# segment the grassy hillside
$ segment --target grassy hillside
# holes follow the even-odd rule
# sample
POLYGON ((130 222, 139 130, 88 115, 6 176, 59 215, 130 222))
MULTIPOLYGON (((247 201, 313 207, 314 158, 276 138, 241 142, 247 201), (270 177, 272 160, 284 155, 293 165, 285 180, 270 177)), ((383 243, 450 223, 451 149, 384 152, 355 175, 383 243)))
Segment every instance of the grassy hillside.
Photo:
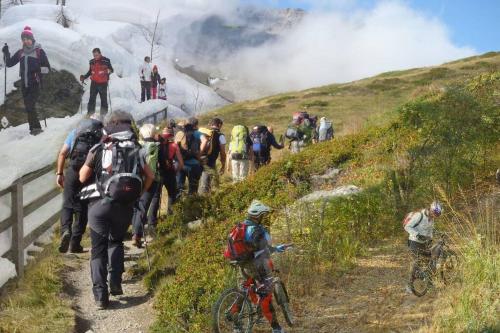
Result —
MULTIPOLYGON (((383 238, 404 236, 399 221, 407 211, 422 207, 442 193, 452 202, 460 202, 460 190, 469 188, 476 182, 490 182, 500 160, 498 140, 500 136, 500 72, 496 71, 500 58, 499 54, 488 54, 438 67, 383 74, 377 77, 349 84, 324 87, 231 106, 214 113, 223 117, 228 126, 241 122, 249 125, 261 118, 281 131, 288 122, 292 111, 307 104, 312 113, 325 114, 334 119, 344 135, 331 142, 315 145, 296 155, 286 155, 280 160, 262 169, 245 181, 236 185, 227 184, 211 196, 185 200, 177 205, 174 213, 161 227, 163 236, 157 244, 153 270, 148 280, 152 288, 157 288, 156 305, 159 315, 156 331, 208 332, 210 323, 209 310, 223 287, 234 284, 234 275, 222 257, 225 237, 231 226, 244 217, 244 210, 253 198, 260 198, 277 209, 270 222, 272 230, 283 228, 283 208, 292 206, 296 199, 311 191, 313 174, 321 174, 331 167, 338 167, 344 170, 336 185, 354 184, 363 188, 362 193, 346 198, 331 199, 320 228, 314 214, 301 218, 301 232, 290 231, 289 238, 300 247, 301 252, 282 263, 293 295, 313 292, 308 286, 317 276, 341 273, 374 242, 383 238), (186 223, 200 217, 206 224, 194 233, 186 228, 186 223), (349 124, 358 122, 364 131, 353 130, 349 124), (360 120, 370 117, 368 125, 360 120), (476 72, 488 72, 472 78, 476 72)), ((489 299, 473 307, 471 316, 480 312, 491 303, 489 299)), ((474 327, 488 327, 494 324, 491 316, 486 316, 474 327)))
POLYGON ((435 87, 442 87, 454 82, 465 80, 481 73, 496 71, 500 70, 500 52, 491 52, 480 56, 472 57, 444 64, 440 66, 397 71, 384 73, 374 77, 349 83, 330 85, 298 92, 291 92, 258 100, 233 104, 216 111, 201 116, 201 124, 206 123, 210 117, 216 115, 222 117, 225 123, 224 129, 227 134, 235 124, 243 124, 250 126, 263 123, 274 126, 277 134, 282 134, 290 121, 292 112, 306 109, 310 114, 324 116, 333 120, 337 133, 343 134, 356 132, 368 122, 372 124, 381 124, 389 118, 396 117, 395 109, 410 98, 428 91, 430 86, 435 87))

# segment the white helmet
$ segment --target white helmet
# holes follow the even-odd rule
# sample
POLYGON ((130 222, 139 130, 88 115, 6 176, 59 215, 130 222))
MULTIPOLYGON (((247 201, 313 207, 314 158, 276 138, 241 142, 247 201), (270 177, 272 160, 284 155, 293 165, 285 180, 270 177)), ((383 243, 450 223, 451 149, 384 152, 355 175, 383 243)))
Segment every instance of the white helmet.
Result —
POLYGON ((430 209, 433 213, 436 216, 440 216, 443 210, 442 205, 437 201, 433 201, 431 204, 430 209))
POLYGON ((271 208, 263 204, 261 201, 257 200, 253 200, 247 211, 248 215, 255 218, 258 218, 266 214, 269 214, 272 210, 271 208))

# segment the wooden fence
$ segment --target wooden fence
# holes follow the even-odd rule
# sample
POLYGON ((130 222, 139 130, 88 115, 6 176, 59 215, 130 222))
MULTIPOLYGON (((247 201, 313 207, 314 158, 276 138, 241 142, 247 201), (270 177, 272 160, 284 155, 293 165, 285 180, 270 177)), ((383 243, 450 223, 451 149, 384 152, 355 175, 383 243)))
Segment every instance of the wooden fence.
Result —
MULTIPOLYGON (((24 264, 25 258, 24 253, 25 249, 57 222, 60 218, 61 211, 58 210, 26 236, 24 234, 24 218, 34 212, 61 193, 61 191, 55 184, 55 178, 53 187, 48 188, 46 192, 28 204, 24 206, 23 199, 24 184, 25 185, 43 176, 50 172, 55 172, 55 164, 51 164, 17 179, 8 187, 0 191, 0 198, 10 194, 11 200, 11 215, 0 222, 0 234, 12 227, 12 244, 10 249, 1 256, 7 258, 15 264, 18 277, 24 276, 24 264)), ((167 118, 168 107, 162 110, 136 121, 138 126, 148 122, 155 124, 167 118)))

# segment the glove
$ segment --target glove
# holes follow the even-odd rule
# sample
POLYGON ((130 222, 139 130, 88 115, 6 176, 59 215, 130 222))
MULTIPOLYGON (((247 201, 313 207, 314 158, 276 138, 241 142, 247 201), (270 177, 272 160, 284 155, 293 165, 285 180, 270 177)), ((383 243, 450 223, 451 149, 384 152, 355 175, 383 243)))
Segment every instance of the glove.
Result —
POLYGON ((84 75, 80 75, 80 80, 82 83, 86 80, 85 79, 84 75))
POLYGON ((5 44, 2 49, 2 51, 4 54, 8 54, 9 52, 9 48, 7 44, 5 44))
POLYGON ((276 251, 277 252, 281 253, 285 251, 286 250, 286 246, 284 244, 280 244, 282 245, 279 245, 275 247, 276 251))

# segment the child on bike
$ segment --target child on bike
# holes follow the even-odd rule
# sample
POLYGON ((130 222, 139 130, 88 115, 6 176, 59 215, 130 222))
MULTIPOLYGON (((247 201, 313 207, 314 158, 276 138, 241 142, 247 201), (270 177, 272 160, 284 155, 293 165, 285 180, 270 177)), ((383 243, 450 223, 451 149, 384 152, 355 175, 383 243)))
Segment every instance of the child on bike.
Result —
MULTIPOLYGON (((272 333, 284 333, 284 331, 278 322, 275 310, 272 304, 273 290, 273 263, 271 257, 271 253, 276 252, 285 252, 286 245, 271 246, 271 238, 269 233, 262 224, 263 220, 271 212, 271 208, 259 201, 254 199, 247 211, 248 215, 244 222, 235 227, 231 233, 230 238, 234 239, 234 246, 229 245, 224 255, 229 258, 234 258, 243 253, 245 258, 240 263, 244 277, 248 279, 248 285, 255 281, 258 287, 256 291, 251 297, 252 301, 261 307, 262 313, 272 326, 272 333), (242 239, 242 244, 236 244, 239 238, 233 236, 240 231, 242 239)), ((243 329, 235 321, 233 333, 242 333, 243 329)), ((229 244, 233 244, 232 239, 229 244)))
POLYGON ((440 216, 442 212, 442 207, 440 203, 436 201, 433 201, 428 209, 423 209, 417 212, 409 213, 403 222, 405 231, 409 234, 408 246, 414 260, 414 263, 423 262, 428 265, 430 258, 436 257, 431 248, 434 229, 434 220, 440 216))

